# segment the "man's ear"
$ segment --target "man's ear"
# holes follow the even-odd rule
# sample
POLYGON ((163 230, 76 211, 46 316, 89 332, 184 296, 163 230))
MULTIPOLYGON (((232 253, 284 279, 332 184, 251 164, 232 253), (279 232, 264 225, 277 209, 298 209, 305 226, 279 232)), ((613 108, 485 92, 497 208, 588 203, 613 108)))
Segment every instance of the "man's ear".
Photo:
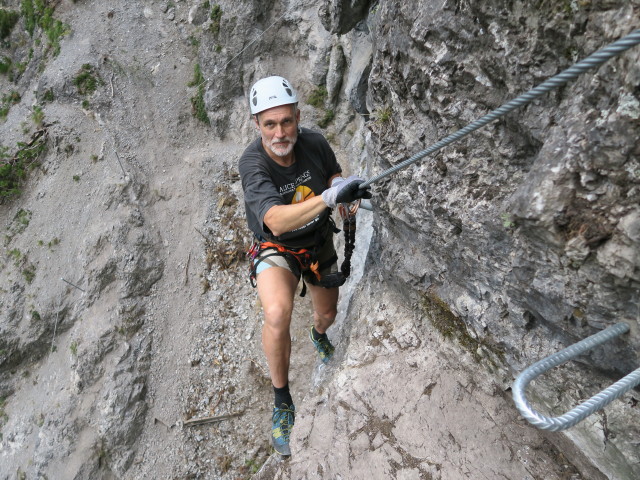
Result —
POLYGON ((257 128, 259 128, 259 124, 258 115, 253 115, 253 119, 257 128))

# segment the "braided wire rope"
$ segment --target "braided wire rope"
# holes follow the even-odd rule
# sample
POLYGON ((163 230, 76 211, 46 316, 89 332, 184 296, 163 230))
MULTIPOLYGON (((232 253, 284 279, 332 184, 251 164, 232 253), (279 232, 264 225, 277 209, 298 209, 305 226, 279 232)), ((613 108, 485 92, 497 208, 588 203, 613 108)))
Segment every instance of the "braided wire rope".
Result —
POLYGON ((581 74, 600 65, 623 52, 640 43, 640 29, 636 29, 625 37, 597 51, 571 67, 548 79, 539 85, 471 123, 465 127, 439 141, 426 149, 415 154, 409 158, 362 183, 360 189, 364 188, 416 162, 422 158, 437 151, 510 112, 529 103, 546 93, 563 85, 576 78, 581 74))
POLYGON ((549 370, 574 358, 578 355, 629 331, 630 327, 627 323, 618 323, 603 330, 532 365, 519 374, 512 386, 512 396, 515 404, 521 415, 529 422, 540 429, 554 431, 560 431, 572 427, 596 411, 601 409, 640 383, 640 367, 623 378, 566 413, 557 417, 547 417, 534 410, 526 398, 525 393, 526 388, 531 381, 549 370))

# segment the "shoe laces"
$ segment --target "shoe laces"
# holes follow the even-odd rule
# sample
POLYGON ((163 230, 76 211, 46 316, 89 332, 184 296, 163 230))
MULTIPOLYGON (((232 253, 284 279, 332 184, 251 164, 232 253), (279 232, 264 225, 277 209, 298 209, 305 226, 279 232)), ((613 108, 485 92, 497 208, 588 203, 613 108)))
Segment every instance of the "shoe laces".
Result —
POLYGON ((321 337, 320 339, 316 340, 315 340, 319 346, 320 346, 323 351, 323 353, 330 353, 333 348, 333 347, 329 341, 326 337, 321 337))
POLYGON ((295 413, 293 409, 288 407, 284 403, 282 407, 276 407, 274 414, 274 419, 279 425, 281 431, 283 435, 287 438, 289 437, 292 428, 294 424, 295 417, 295 413))

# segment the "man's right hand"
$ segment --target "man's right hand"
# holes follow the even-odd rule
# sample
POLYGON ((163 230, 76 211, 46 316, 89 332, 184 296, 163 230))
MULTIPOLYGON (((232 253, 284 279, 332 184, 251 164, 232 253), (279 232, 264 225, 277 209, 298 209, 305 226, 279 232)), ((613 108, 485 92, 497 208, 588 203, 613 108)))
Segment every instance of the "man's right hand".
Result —
POLYGON ((359 199, 368 199, 372 197, 369 186, 362 189, 358 187, 365 181, 361 178, 356 176, 351 176, 340 182, 334 182, 336 186, 333 186, 322 193, 323 200, 329 208, 336 208, 337 204, 342 203, 350 203, 359 199))

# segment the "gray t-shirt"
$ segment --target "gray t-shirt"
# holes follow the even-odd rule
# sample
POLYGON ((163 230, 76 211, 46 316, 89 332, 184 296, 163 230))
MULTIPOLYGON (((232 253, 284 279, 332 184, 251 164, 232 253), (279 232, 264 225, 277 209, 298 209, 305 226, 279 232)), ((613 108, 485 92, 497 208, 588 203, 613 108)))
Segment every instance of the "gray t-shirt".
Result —
POLYGON ((312 247, 317 242, 315 232, 326 225, 331 212, 328 208, 305 226, 278 236, 273 236, 263 221, 266 213, 272 206, 297 203, 322 193, 328 186, 329 178, 342 171, 330 146, 322 135, 302 127, 294 147, 295 163, 287 167, 282 167, 270 158, 262 145, 260 137, 249 145, 239 160, 239 167, 244 195, 247 220, 250 229, 261 238, 290 247, 312 247))

